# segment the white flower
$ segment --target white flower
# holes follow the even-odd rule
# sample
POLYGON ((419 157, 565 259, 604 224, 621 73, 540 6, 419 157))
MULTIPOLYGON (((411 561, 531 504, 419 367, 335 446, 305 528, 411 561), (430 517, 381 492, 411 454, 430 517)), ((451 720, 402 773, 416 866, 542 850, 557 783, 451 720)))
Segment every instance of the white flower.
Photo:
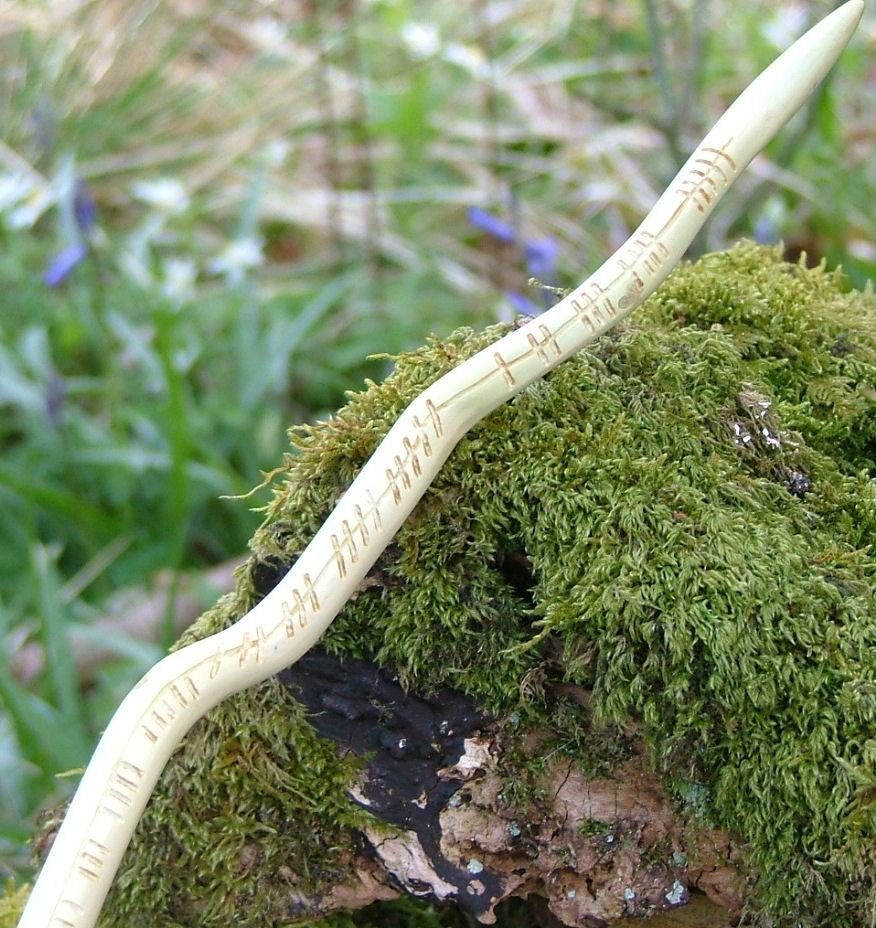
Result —
POLYGON ((128 247, 120 252, 118 259, 119 265, 124 274, 132 281, 143 289, 151 288, 154 282, 151 270, 147 262, 144 250, 136 247, 128 247))
POLYGON ((286 40, 286 28, 276 19, 269 16, 262 16, 251 22, 246 30, 249 38, 258 49, 269 54, 278 54, 283 51, 286 40))
POLYGON ((54 198, 49 187, 41 186, 33 189, 26 199, 9 213, 8 223, 11 229, 31 228, 37 221, 53 204, 54 198))
POLYGON ((182 304, 191 300, 195 294, 195 284, 197 271, 194 260, 183 258, 168 258, 163 265, 163 273, 162 292, 167 299, 176 304, 182 304))
POLYGON ((441 44, 438 29, 434 24, 409 21, 402 26, 401 37, 409 53, 413 58, 424 59, 431 57, 439 51, 441 44))
POLYGON ((808 20, 808 13, 806 8, 802 3, 779 9, 774 16, 763 22, 761 29, 762 33, 775 47, 783 49, 792 43, 806 28, 808 20))
POLYGON ((183 212, 189 206, 189 198, 182 183, 177 178, 163 177, 153 179, 137 181, 132 185, 131 192, 135 198, 161 212, 170 215, 183 212))
POLYGON ((45 211, 50 208, 55 200, 55 193, 51 184, 38 181, 23 174, 14 173, 0 177, 0 212, 7 213, 7 223, 10 229, 31 228, 45 211))
POLYGON ((490 69, 483 51, 475 47, 458 43, 449 43, 445 48, 443 56, 447 62, 457 65, 470 73, 477 78, 489 78, 490 69))
POLYGON ((0 211, 4 211, 17 204, 30 194, 35 185, 31 179, 22 174, 10 173, 0 177, 0 211))
POLYGON ((263 241, 258 238, 246 237, 233 240, 214 258, 208 263, 208 269, 212 274, 224 274, 230 282, 238 282, 244 277, 247 270, 259 266, 264 263, 264 257, 262 251, 263 241))
POLYGON ((277 138, 268 142, 265 148, 265 157, 269 167, 278 168, 282 167, 289 155, 292 149, 291 142, 283 138, 277 138))

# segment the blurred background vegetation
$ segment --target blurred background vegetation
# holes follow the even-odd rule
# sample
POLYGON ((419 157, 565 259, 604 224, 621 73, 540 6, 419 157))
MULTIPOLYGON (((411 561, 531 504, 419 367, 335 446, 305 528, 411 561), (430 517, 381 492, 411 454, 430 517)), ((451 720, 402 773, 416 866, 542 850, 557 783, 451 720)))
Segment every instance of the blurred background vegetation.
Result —
MULTIPOLYGON (((330 414, 365 377, 382 377, 389 362, 368 355, 414 348, 429 334, 544 309, 554 298, 526 280, 572 287, 624 240, 722 109, 776 54, 835 4, 821 0, 260 0, 6 0, 0 4, 0 617, 0 877, 25 873, 35 812, 65 796, 72 781, 57 774, 85 765, 97 733, 121 697, 171 640, 181 598, 205 607, 229 581, 229 562, 244 552, 265 495, 234 501, 282 462, 288 425, 330 414), (106 627, 148 604, 152 619, 106 627)), ((786 242, 790 256, 842 265, 853 287, 876 275, 876 19, 871 9, 835 74, 735 187, 696 244, 698 252, 722 248, 741 236, 786 242)))

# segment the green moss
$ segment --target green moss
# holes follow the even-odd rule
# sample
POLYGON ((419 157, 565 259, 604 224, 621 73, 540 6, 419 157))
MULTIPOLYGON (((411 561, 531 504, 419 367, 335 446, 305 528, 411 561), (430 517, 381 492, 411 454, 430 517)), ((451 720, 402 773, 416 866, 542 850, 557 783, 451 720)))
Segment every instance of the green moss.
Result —
MULTIPOLYGON (((362 825, 366 815, 350 803, 344 792, 361 765, 357 758, 339 759, 332 744, 316 736, 305 720, 302 708, 277 681, 271 681, 228 700, 195 726, 168 766, 140 824, 109 897, 101 921, 101 925, 150 928, 186 926, 268 925, 285 923, 296 914, 295 892, 311 895, 319 886, 335 884, 344 871, 343 854, 351 847, 351 827, 362 825)), ((201 619, 207 625, 238 614, 239 595, 233 595, 201 619)))
MULTIPOLYGON (((767 924, 873 925, 876 902, 876 613, 872 553, 876 507, 871 476, 876 452, 876 300, 871 293, 844 293, 838 275, 782 263, 778 251, 747 244, 680 269, 632 319, 491 415, 466 436, 378 566, 381 583, 353 599, 324 639, 332 652, 377 660, 419 691, 455 686, 526 730, 555 724, 556 746, 586 767, 603 756, 623 757, 631 726, 645 738, 653 765, 699 815, 739 836, 756 877, 754 906, 767 924), (567 701, 561 689, 571 683, 592 691, 592 713, 567 701)), ((292 872, 308 892, 339 870, 360 815, 343 796, 355 768, 312 734, 289 695, 270 682, 221 705, 195 730, 164 775, 113 895, 104 925, 269 925, 283 922, 292 872)), ((463 330, 399 359, 393 376, 354 395, 334 420, 294 432, 294 448, 236 592, 195 624, 188 639, 231 622, 253 603, 257 561, 294 558, 408 401, 429 382, 505 331, 496 326, 482 334, 463 330)))
POLYGON ((11 877, 5 887, 3 893, 0 897, 0 928, 15 928, 26 903, 30 890, 30 885, 24 885, 16 888, 11 877))

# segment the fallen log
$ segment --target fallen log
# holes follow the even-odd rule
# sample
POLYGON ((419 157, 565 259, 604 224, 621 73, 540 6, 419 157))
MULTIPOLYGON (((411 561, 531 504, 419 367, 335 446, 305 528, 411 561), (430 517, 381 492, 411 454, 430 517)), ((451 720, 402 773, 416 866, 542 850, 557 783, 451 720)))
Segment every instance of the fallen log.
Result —
MULTIPOLYGON (((636 318, 527 389, 470 432, 322 640, 324 653, 222 703, 194 726, 160 780, 109 896, 104 925, 140 928, 283 925, 319 917, 350 925, 345 909, 396 896, 452 904, 487 923, 514 896, 540 899, 560 924, 595 925, 683 905, 694 890, 704 892, 734 917, 743 910, 764 923, 858 928, 871 924, 876 896, 873 727, 876 722, 876 594, 871 551, 876 527, 871 471, 876 440, 876 318, 873 293, 847 292, 838 275, 781 262, 779 250, 745 245, 679 269, 636 318)), ((353 397, 335 419, 300 431, 237 587, 189 629, 180 646, 235 622, 278 583, 412 395, 500 333, 463 331, 398 360, 394 375, 353 397)), ((444 917, 426 908, 417 919, 444 917)))

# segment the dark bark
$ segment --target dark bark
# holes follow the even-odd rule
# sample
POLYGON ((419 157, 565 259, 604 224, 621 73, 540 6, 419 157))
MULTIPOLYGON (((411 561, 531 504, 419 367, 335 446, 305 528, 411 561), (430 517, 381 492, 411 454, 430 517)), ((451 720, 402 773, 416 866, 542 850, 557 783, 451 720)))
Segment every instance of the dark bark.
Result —
MULTIPOLYGON (((312 905, 322 913, 337 907, 357 907, 404 892, 439 901, 453 901, 484 924, 495 921, 494 907, 511 896, 542 896, 560 924, 597 927, 617 918, 644 916, 685 906, 692 892, 701 891, 731 915, 740 911, 744 900, 744 868, 730 838, 693 819, 666 795, 658 777, 649 771, 640 751, 618 765, 611 776, 587 777, 563 756, 545 757, 528 802, 512 807, 507 798, 512 768, 504 763, 509 735, 501 720, 478 711, 470 697, 448 689, 428 699, 408 694, 392 676, 368 662, 338 659, 315 651, 280 676, 310 710, 312 725, 340 748, 369 758, 362 778, 352 795, 383 824, 364 830, 360 852, 349 860, 349 881, 312 905)), ((543 740, 532 734, 527 741, 535 752, 543 740)))

